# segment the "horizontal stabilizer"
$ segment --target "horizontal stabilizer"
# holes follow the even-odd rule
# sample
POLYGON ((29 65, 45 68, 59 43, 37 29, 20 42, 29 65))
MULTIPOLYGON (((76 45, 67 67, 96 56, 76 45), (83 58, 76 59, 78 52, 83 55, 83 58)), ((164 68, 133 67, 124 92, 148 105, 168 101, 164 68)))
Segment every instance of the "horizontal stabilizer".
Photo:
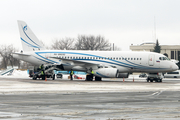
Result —
POLYGON ((12 54, 24 56, 30 56, 30 54, 17 53, 12 53, 12 54))

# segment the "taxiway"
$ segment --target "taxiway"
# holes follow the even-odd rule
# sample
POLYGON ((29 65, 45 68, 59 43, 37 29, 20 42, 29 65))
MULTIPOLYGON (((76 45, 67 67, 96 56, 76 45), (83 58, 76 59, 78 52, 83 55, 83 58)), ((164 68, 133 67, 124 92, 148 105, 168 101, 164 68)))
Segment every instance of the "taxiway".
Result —
POLYGON ((143 119, 152 120, 161 119, 170 120, 168 119, 179 120, 180 118, 180 80, 174 79, 166 79, 161 83, 148 83, 143 79, 137 79, 133 83, 131 79, 126 79, 124 83, 122 79, 116 80, 109 80, 107 79, 101 82, 93 81, 76 80, 72 81, 66 80, 55 80, 55 81, 48 79, 47 81, 39 80, 34 80, 22 78, 4 78, 0 77, 0 119, 6 119, 11 120, 15 119, 19 120, 26 119, 45 119, 61 120, 68 119, 82 119, 86 120, 91 119, 91 120, 96 119, 100 120, 109 119, 109 120, 118 119, 128 120, 133 119, 143 119))

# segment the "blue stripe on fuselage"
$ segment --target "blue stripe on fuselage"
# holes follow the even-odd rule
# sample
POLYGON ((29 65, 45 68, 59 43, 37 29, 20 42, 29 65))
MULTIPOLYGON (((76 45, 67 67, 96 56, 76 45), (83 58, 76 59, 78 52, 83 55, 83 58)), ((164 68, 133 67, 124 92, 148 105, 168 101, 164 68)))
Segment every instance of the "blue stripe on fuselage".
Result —
MULTIPOLYGON (((126 61, 130 63, 130 64, 122 62, 116 60, 108 59, 110 61, 99 60, 97 59, 71 59, 77 61, 81 61, 83 60, 83 62, 88 61, 94 61, 106 63, 120 66, 125 67, 136 69, 161 69, 159 68, 154 68, 150 67, 137 64, 131 62, 126 60, 126 61), (111 61, 113 62, 110 62, 111 61)), ((51 51, 53 52, 36 52, 37 55, 46 61, 49 62, 57 63, 57 62, 46 58, 40 55, 40 54, 53 53, 68 54, 72 54, 83 55, 87 57, 94 57, 103 58, 107 58, 105 57, 95 55, 82 53, 70 52, 55 52, 51 51)))

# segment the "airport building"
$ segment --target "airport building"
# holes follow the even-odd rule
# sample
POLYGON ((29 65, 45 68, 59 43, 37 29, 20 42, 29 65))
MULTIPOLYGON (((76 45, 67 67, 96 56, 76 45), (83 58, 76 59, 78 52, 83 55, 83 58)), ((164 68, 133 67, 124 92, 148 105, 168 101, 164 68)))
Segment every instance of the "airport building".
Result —
MULTIPOLYGON (((178 56, 180 56, 180 45, 160 45, 161 47, 161 54, 163 54, 167 56, 168 58, 178 60, 178 56)), ((130 46, 130 50, 135 51, 148 51, 152 52, 153 51, 156 44, 157 43, 151 42, 147 42, 143 43, 139 45, 135 45, 131 44, 130 46)))

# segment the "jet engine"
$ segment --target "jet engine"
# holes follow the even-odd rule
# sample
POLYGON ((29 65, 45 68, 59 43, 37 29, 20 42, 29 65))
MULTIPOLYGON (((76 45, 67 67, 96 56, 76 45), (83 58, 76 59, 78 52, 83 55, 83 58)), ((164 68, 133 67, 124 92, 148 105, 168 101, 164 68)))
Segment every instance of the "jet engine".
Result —
POLYGON ((128 78, 129 74, 130 73, 119 73, 117 68, 99 68, 101 69, 93 70, 94 71, 94 75, 99 77, 108 78, 128 78))
POLYGON ((119 78, 128 78, 129 77, 129 73, 118 73, 116 77, 119 78))

